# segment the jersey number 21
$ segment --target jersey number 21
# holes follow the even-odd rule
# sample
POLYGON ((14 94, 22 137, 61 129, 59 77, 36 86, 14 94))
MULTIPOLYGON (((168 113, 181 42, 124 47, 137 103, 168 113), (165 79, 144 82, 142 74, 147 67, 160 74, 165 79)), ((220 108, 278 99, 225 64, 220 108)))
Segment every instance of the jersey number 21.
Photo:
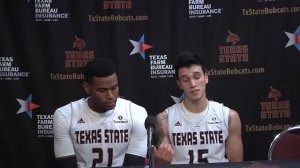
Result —
MULTIPOLYGON (((103 149, 101 148, 93 148, 92 151, 94 153, 98 153, 98 158, 93 159, 93 161, 92 168, 95 168, 96 166, 96 164, 104 162, 103 161, 103 149)), ((111 167, 112 163, 113 153, 113 148, 108 148, 107 152, 108 154, 108 162, 107 167, 111 167)))

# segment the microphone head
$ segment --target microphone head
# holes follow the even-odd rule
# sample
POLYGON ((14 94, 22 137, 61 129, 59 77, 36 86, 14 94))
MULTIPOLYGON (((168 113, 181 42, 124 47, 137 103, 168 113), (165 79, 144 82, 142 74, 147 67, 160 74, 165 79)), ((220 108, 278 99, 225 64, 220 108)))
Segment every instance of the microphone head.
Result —
POLYGON ((156 122, 156 118, 155 117, 150 115, 150 116, 147 117, 144 124, 146 129, 150 127, 153 127, 155 130, 156 122))

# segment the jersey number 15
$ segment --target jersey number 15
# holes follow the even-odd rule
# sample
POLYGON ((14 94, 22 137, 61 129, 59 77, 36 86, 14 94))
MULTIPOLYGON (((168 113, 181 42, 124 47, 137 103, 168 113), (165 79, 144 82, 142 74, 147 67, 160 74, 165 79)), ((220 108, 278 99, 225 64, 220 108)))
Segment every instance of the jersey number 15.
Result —
MULTIPOLYGON (((208 149, 199 149, 198 151, 197 149, 198 155, 198 162, 201 163, 208 163, 208 162, 207 158, 203 158, 203 155, 208 153, 208 149)), ((194 162, 194 152, 193 150, 189 150, 188 153, 190 157, 190 162, 188 163, 193 164, 194 162)))

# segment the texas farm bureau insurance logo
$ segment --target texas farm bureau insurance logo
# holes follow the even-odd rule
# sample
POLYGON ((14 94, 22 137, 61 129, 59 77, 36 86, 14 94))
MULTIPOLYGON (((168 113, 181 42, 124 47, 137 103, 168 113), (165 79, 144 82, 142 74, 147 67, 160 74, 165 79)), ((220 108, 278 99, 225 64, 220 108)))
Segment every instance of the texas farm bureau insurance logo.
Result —
POLYGON ((21 71, 19 66, 15 66, 13 65, 14 61, 14 57, 0 57, 0 80, 19 80, 21 78, 29 78, 29 74, 31 73, 27 72, 21 71))
MULTIPOLYGON (((74 39, 72 44, 71 42, 70 46, 74 49, 70 50, 66 50, 64 53, 64 59, 65 57, 64 64, 64 68, 68 69, 72 69, 76 70, 76 69, 85 67, 85 66, 87 62, 95 57, 95 53, 94 50, 90 50, 86 49, 87 43, 83 38, 76 35, 74 35, 74 39)), ((57 72, 55 73, 50 73, 49 76, 50 76, 50 80, 81 80, 84 78, 83 73, 75 73, 57 72)))
MULTIPOLYGON (((37 137, 42 138, 53 138, 53 115, 43 114, 36 114, 35 117, 36 117, 36 121, 37 137)), ((19 110, 17 111, 16 115, 23 115, 24 113, 26 114, 28 118, 33 119, 33 110, 40 108, 40 105, 36 103, 32 100, 32 94, 29 94, 29 95, 26 99, 16 98, 20 106, 19 110)))
POLYGON ((240 38, 238 34, 228 30, 226 40, 226 45, 220 46, 219 47, 219 63, 221 64, 228 63, 247 62, 249 61, 248 49, 248 45, 244 44, 239 44, 240 42, 240 38))
MULTIPOLYGON (((39 22, 47 22, 51 21, 53 22, 58 21, 61 19, 68 19, 70 14, 68 13, 62 13, 58 8, 53 5, 53 2, 54 0, 34 0, 35 18, 36 21, 39 22)), ((61 0, 56 0, 58 2, 61 0)))
MULTIPOLYGON (((152 54, 147 57, 149 57, 149 61, 150 73, 151 78, 172 78, 175 73, 175 71, 172 64, 168 64, 168 55, 164 54, 152 54)), ((145 51, 154 47, 155 46, 145 43, 145 37, 143 34, 138 41, 130 39, 129 40, 131 44, 132 44, 134 48, 132 50, 130 54, 131 55, 139 54, 142 59, 145 60, 146 60, 146 56, 145 51)))
POLYGON ((215 7, 210 3, 207 3, 208 0, 188 0, 188 10, 189 18, 206 18, 214 16, 212 15, 221 14, 223 10, 224 9, 215 7))

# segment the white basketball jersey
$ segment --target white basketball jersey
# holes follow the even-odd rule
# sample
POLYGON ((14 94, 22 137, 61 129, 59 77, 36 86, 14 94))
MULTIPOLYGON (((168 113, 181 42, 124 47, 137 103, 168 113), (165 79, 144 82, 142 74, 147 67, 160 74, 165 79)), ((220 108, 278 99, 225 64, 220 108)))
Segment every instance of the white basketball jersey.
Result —
MULTIPOLYGON (((119 166, 123 164, 125 154, 128 150, 127 149, 129 144, 132 137, 130 137, 133 125, 133 121, 132 115, 137 115, 134 117, 138 117, 142 120, 146 119, 146 114, 145 110, 126 100, 119 98, 115 109, 109 111, 104 114, 101 114, 91 111, 85 100, 83 100, 71 103, 72 113, 71 120, 70 135, 71 135, 79 167, 110 167, 119 166), (130 110, 145 113, 132 113, 130 110)), ((145 145, 140 147, 142 151, 146 151, 146 142, 145 145)))
POLYGON ((172 164, 192 164, 222 162, 229 162, 225 157, 225 142, 228 136, 228 126, 229 108, 224 106, 221 104, 213 101, 209 101, 207 108, 203 111, 201 115, 188 116, 182 102, 174 105, 166 109, 167 114, 168 112, 169 130, 169 136, 173 147, 175 152, 172 164))

